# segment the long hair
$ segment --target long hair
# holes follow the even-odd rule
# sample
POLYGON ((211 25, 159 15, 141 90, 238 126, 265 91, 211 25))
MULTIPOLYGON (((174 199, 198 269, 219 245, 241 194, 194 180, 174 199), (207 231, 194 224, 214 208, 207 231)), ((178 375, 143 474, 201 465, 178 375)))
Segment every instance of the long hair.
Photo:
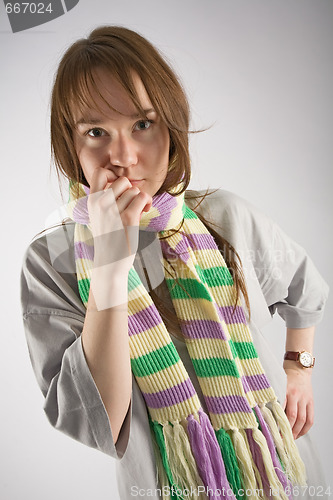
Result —
MULTIPOLYGON (((105 70, 120 83, 142 118, 146 119, 132 79, 133 71, 140 77, 155 110, 164 124, 168 127, 170 139, 168 174, 156 195, 168 191, 175 186, 180 185, 179 191, 170 193, 175 196, 185 191, 189 184, 191 176, 191 167, 189 151, 189 132, 190 114, 188 101, 180 80, 165 59, 153 45, 138 33, 120 26, 103 26, 93 30, 87 38, 80 39, 70 46, 61 59, 54 82, 51 99, 51 148, 52 156, 59 178, 62 174, 68 179, 89 186, 81 167, 74 146, 73 131, 75 127, 74 111, 97 105, 92 96, 94 92, 112 109, 111 105, 99 91, 95 71, 98 67, 105 70)), ((196 212, 201 221, 206 225, 216 242, 234 279, 236 290, 236 301, 242 292, 249 314, 250 306, 240 259, 234 248, 212 227, 212 223, 196 212)), ((167 309, 156 293, 151 289, 150 295, 157 306, 166 325, 180 332, 178 320, 174 312, 167 309)), ((212 194, 207 192, 198 204, 196 209, 207 195, 212 194)))

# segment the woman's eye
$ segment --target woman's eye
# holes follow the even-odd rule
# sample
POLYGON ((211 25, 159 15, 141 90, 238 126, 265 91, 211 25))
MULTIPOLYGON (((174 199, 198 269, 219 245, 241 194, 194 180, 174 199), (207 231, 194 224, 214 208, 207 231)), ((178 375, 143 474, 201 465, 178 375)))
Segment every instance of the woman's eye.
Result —
POLYGON ((98 128, 94 128, 89 130, 85 133, 88 135, 95 138, 102 137, 105 133, 102 129, 98 128))
POLYGON ((149 129, 153 122, 150 120, 141 120, 137 122, 135 126, 135 130, 144 130, 149 129))

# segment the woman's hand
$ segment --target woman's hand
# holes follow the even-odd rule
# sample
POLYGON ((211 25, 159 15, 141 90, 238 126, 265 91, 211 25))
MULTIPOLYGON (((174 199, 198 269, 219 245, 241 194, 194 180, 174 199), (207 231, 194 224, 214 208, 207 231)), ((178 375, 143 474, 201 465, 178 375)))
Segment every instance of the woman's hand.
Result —
POLYGON ((147 211, 151 208, 152 199, 150 195, 144 192, 140 191, 138 187, 132 185, 126 177, 118 177, 110 170, 103 168, 96 168, 92 177, 90 185, 90 193, 88 201, 88 208, 92 233, 94 238, 95 256, 94 260, 96 265, 100 266, 117 262, 121 269, 129 270, 133 264, 138 244, 138 237, 140 218, 143 211, 147 211))
POLYGON ((283 406, 292 429, 294 440, 306 434, 312 426, 314 421, 314 404, 311 378, 312 372, 312 368, 308 368, 298 367, 294 361, 284 361, 284 367, 287 377, 286 398, 283 406))

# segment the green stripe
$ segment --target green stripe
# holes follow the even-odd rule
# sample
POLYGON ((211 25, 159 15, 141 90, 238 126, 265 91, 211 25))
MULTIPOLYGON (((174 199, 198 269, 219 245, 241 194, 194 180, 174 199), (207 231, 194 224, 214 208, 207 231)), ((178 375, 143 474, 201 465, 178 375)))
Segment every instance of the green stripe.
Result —
POLYGON ((185 206, 185 210, 183 211, 184 217, 184 219, 197 219, 198 217, 186 204, 185 206))
POLYGON ((198 266, 196 266, 197 271, 200 279, 206 283, 211 287, 218 286, 224 286, 233 285, 233 280, 229 270, 227 267, 217 266, 206 269, 202 269, 198 266))
POLYGON ((132 291, 134 289, 141 284, 141 281, 138 274, 137 273, 134 268, 131 268, 128 275, 128 292, 132 291))
POLYGON ((237 499, 238 500, 244 500, 244 491, 245 487, 242 481, 242 478, 239 466, 237 461, 237 457, 233 446, 232 441, 228 433, 222 428, 216 431, 215 432, 221 451, 222 456, 225 467, 227 478, 230 485, 237 499))
POLYGON ((229 359, 221 358, 210 358, 206 359, 192 359, 193 365, 196 373, 198 377, 204 377, 225 376, 240 377, 237 367, 234 361, 229 359))
POLYGON ((142 377, 150 375, 175 364, 179 361, 180 358, 176 349, 172 342, 164 346, 151 352, 138 357, 138 358, 131 359, 131 364, 132 370, 134 375, 138 377, 142 377))
POLYGON ((252 342, 233 342, 235 348, 240 359, 251 359, 258 358, 258 355, 256 350, 252 342))
POLYGON ((205 299, 212 302, 212 299, 205 287, 205 286, 195 279, 190 279, 178 278, 177 283, 175 280, 167 278, 166 281, 170 292, 171 298, 176 299, 205 299), (182 289, 184 288, 188 293, 188 294, 182 289))
POLYGON ((78 287, 80 295, 81 298, 84 303, 88 301, 90 286, 90 279, 88 278, 78 279, 78 287))

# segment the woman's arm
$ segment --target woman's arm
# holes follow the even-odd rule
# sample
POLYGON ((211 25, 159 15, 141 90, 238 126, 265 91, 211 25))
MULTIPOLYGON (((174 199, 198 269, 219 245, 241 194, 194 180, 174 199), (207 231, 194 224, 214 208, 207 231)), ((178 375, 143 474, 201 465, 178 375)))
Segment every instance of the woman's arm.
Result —
MULTIPOLYGON (((314 421, 314 406, 312 386, 312 372, 313 368, 303 368, 297 361, 285 360, 283 366, 287 376, 286 398, 284 404, 284 408, 292 428, 294 439, 306 434, 312 426, 314 421)), ((312 353, 314 340, 315 326, 307 328, 287 328, 286 345, 286 351, 307 351, 312 353)))
POLYGON ((127 273, 118 274, 114 273, 114 266, 110 265, 94 269, 92 277, 89 297, 82 335, 82 344, 87 363, 100 393, 109 417, 114 443, 116 443, 130 403, 132 390, 132 380, 129 349, 128 334, 127 289, 127 273), (100 310, 96 307, 95 294, 103 282, 103 293, 109 297, 111 304, 120 304, 100 310), (109 290, 107 290, 107 283, 109 283, 109 290))

